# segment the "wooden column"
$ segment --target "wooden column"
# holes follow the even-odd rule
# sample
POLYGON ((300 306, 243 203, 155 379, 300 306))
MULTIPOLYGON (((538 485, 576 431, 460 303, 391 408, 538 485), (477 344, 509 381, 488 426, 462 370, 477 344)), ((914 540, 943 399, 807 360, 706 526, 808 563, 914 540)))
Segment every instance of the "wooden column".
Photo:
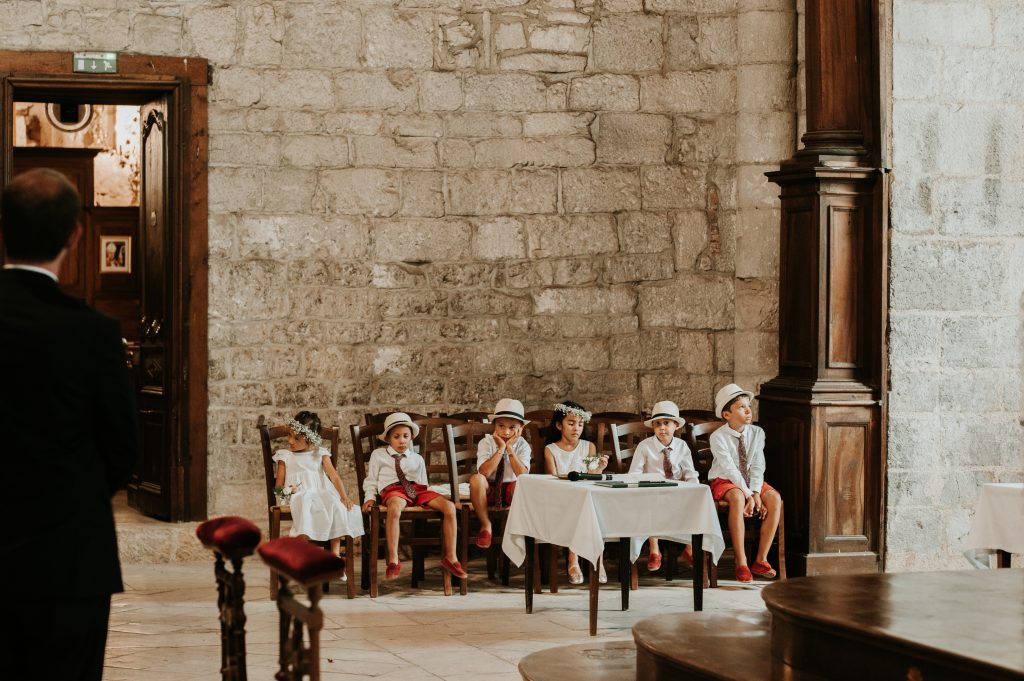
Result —
POLYGON ((884 336, 887 251, 883 226, 885 215, 879 53, 879 0, 806 0, 806 51, 807 133, 802 137, 803 148, 768 177, 781 187, 780 320, 779 375, 761 387, 759 419, 767 432, 768 480, 778 482, 785 501, 787 568, 795 574, 880 571, 884 528, 884 336))

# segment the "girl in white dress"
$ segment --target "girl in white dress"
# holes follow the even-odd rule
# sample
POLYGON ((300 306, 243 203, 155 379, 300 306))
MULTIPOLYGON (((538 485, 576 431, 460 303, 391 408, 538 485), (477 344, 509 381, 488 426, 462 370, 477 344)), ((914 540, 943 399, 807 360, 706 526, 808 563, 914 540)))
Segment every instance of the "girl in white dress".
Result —
POLYGON ((330 451, 320 446, 320 420, 314 412, 301 411, 289 424, 291 431, 288 437, 289 449, 278 451, 272 458, 277 463, 276 486, 293 490, 290 500, 292 519, 291 536, 301 536, 314 541, 330 541, 331 552, 339 555, 341 538, 347 536, 358 537, 364 534, 360 509, 347 495, 340 477, 331 462, 330 451))
MULTIPOLYGON (((546 471, 550 474, 564 476, 573 471, 584 473, 602 473, 608 465, 608 455, 597 457, 595 445, 591 442, 581 439, 585 425, 591 419, 591 413, 575 402, 565 401, 554 406, 554 414, 546 435, 547 444, 544 451, 546 471)), ((568 551, 568 576, 571 584, 582 584, 583 578, 576 553, 568 551)), ((607 580, 603 564, 603 560, 599 560, 599 581, 604 584, 607 580)))

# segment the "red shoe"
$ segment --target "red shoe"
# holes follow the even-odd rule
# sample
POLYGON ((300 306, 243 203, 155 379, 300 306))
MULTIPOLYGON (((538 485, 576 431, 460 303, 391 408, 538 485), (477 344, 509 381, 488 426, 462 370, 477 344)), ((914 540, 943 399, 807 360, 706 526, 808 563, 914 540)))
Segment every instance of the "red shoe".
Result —
POLYGON ((492 543, 492 536, 491 532, 484 530, 480 530, 476 536, 475 543, 478 548, 485 549, 489 548, 492 543))
POLYGON ((662 554, 649 554, 647 561, 647 570, 650 572, 654 572, 658 571, 661 567, 662 561, 662 554))
POLYGON ((749 566, 742 565, 736 567, 735 574, 736 580, 743 583, 748 583, 753 582, 753 578, 749 566))
POLYGON ((767 561, 761 561, 759 562, 755 562, 750 568, 750 572, 755 575, 769 579, 773 579, 777 576, 777 572, 770 565, 767 561))
POLYGON ((694 563, 692 555, 690 551, 689 546, 680 553, 680 562, 684 563, 687 567, 692 569, 694 567, 694 563))
POLYGON ((453 576, 462 579, 468 578, 468 574, 461 565, 458 560, 452 562, 445 558, 441 559, 441 567, 447 571, 453 576))
POLYGON ((397 578, 401 572, 401 563, 389 563, 386 569, 385 578, 389 580, 397 578))

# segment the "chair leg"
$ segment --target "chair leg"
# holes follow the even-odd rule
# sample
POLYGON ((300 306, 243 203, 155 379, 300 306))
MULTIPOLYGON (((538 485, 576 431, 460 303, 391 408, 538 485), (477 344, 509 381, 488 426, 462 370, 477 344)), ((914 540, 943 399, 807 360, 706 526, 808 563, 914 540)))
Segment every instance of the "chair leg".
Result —
POLYGON ((493 581, 496 577, 498 557, 494 544, 487 551, 486 558, 488 579, 493 581))
POLYGON ((364 591, 368 591, 370 587, 369 579, 370 569, 370 541, 368 536, 364 534, 361 540, 361 564, 360 581, 361 587, 364 591))
POLYGON ((378 580, 380 528, 381 516, 378 507, 374 506, 371 511, 371 546, 369 572, 370 574, 370 597, 375 599, 378 595, 378 580))
POLYGON ((678 545, 674 542, 670 541, 666 543, 666 549, 665 553, 666 561, 663 561, 663 565, 665 572, 665 580, 670 582, 673 581, 674 570, 678 556, 677 555, 677 549, 678 545))
POLYGON ((444 596, 452 596, 452 577, 450 573, 446 570, 442 570, 444 596))
MULTIPOLYGON (((459 558, 464 570, 468 570, 469 540, 468 534, 469 534, 470 519, 469 506, 462 508, 462 531, 459 540, 459 558)), ((460 579, 460 595, 467 595, 468 591, 468 584, 469 580, 468 577, 460 579)))
POLYGON ((549 593, 558 593, 558 586, 559 582, 558 577, 558 571, 557 567, 558 563, 558 554, 561 549, 553 544, 549 546, 549 593))
POLYGON ((778 572, 778 576, 780 580, 786 580, 785 543, 784 507, 783 504, 780 513, 779 524, 777 530, 778 563, 779 567, 778 572))
POLYGON ((534 542, 533 547, 534 554, 533 565, 533 577, 534 593, 538 594, 542 593, 542 579, 543 575, 541 546, 540 542, 534 542))
POLYGON ((346 575, 347 579, 346 583, 348 599, 355 599, 354 562, 354 538, 348 535, 345 540, 346 575))
MULTIPOLYGON (((275 508, 270 512, 269 535, 269 539, 277 539, 280 535, 281 513, 279 508, 275 508)), ((276 574, 271 570, 270 579, 270 599, 275 602, 278 596, 279 582, 276 574)))
POLYGON ((709 588, 718 588, 718 565, 709 560, 706 563, 708 571, 709 588))
POLYGON ((638 590, 638 563, 633 563, 630 567, 630 591, 638 590))

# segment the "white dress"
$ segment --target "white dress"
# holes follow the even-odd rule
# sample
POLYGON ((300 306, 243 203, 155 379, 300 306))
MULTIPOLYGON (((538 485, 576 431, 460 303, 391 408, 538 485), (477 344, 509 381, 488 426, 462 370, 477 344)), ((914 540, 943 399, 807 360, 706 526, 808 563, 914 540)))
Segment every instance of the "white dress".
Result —
POLYGON ((565 451, 555 443, 547 445, 547 451, 551 453, 556 465, 556 474, 560 476, 566 476, 570 471, 583 472, 588 472, 584 460, 588 456, 590 442, 582 439, 578 443, 575 449, 569 451, 565 451))
POLYGON ((276 462, 284 462, 286 470, 285 487, 298 484, 298 489, 290 498, 292 525, 289 536, 307 535, 313 541, 323 541, 342 536, 362 536, 364 532, 360 507, 355 503, 349 511, 341 502, 340 496, 323 469, 322 462, 323 457, 330 457, 329 451, 324 448, 302 452, 293 452, 289 450, 280 450, 271 458, 276 462))

